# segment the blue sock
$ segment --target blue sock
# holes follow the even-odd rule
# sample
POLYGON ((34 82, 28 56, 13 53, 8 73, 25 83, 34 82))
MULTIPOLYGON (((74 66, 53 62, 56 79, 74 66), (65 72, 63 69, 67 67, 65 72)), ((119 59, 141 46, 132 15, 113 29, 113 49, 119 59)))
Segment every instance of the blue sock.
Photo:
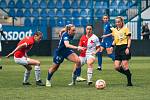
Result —
POLYGON ((48 72, 47 80, 51 80, 51 78, 53 74, 53 73, 48 72))
POLYGON ((112 60, 113 62, 115 59, 115 54, 113 53, 109 54, 108 53, 108 58, 109 56, 112 60))
POLYGON ((98 65, 101 69, 102 67, 102 52, 98 52, 97 54, 98 58, 98 65))
POLYGON ((81 75, 81 67, 80 67, 76 69, 76 73, 78 77, 79 76, 81 75))

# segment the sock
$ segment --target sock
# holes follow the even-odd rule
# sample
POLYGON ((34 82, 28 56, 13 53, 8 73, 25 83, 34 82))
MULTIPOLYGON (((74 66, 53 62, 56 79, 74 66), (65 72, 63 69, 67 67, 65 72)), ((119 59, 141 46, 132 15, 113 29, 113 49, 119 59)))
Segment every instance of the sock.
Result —
POLYGON ((27 83, 30 76, 30 72, 32 71, 25 70, 24 74, 24 78, 23 82, 26 83, 27 83))
POLYGON ((131 79, 131 73, 129 69, 127 69, 126 71, 125 69, 125 74, 127 77, 128 84, 132 84, 131 79))
POLYGON ((98 58, 98 68, 102 68, 102 52, 98 52, 97 54, 98 58))
POLYGON ((78 77, 79 76, 81 75, 81 67, 80 67, 76 69, 76 73, 78 77))
POLYGON ((88 68, 87 73, 87 82, 90 82, 92 78, 93 72, 93 68, 88 68))
POLYGON ((36 81, 42 80, 40 78, 41 71, 40 70, 40 66, 35 66, 35 77, 36 81))
POLYGON ((77 67, 79 68, 75 68, 77 69, 73 72, 72 77, 72 82, 75 83, 77 76, 80 76, 81 71, 81 67, 77 67))
POLYGON ((123 68, 121 66, 118 70, 117 68, 117 71, 125 75, 125 72, 123 68))
POLYGON ((54 73, 52 73, 48 71, 47 81, 48 79, 50 81, 53 74, 54 73))
POLYGON ((109 54, 108 53, 108 58, 109 56, 112 60, 113 62, 115 59, 115 54, 113 53, 109 54))

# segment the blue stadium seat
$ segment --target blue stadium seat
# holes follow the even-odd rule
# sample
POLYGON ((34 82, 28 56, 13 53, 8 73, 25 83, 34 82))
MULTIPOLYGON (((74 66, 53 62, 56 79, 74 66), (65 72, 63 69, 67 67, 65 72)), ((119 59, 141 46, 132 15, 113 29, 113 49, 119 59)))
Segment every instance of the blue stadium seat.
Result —
POLYGON ((14 9, 10 9, 8 13, 9 16, 11 17, 15 17, 16 13, 15 15, 15 10, 14 9))
POLYGON ((64 27, 65 25, 65 23, 63 19, 62 18, 58 18, 60 19, 57 19, 57 26, 64 27))
POLYGON ((49 24, 51 27, 56 26, 56 22, 54 18, 50 18, 49 23, 49 24))
POLYGON ((57 0, 56 4, 56 8, 59 9, 63 8, 62 0, 57 0))
POLYGON ((18 9, 22 9, 24 5, 23 4, 22 0, 18 0, 16 3, 16 8, 18 9))
POLYGON ((93 1, 89 0, 91 1, 88 1, 87 5, 87 9, 88 7, 89 9, 93 7, 94 4, 93 1))
POLYGON ((22 9, 18 9, 16 13, 16 16, 19 17, 23 17, 24 16, 23 11, 22 9))
POLYGON ((32 26, 32 23, 30 18, 25 18, 24 22, 24 26, 32 26))
POLYGON ((133 4, 132 0, 128 0, 127 4, 126 5, 129 9, 134 3, 133 4))
POLYGON ((32 3, 32 8, 34 9, 38 9, 39 7, 39 5, 38 0, 34 0, 32 3))
POLYGON ((41 10, 42 9, 46 9, 47 7, 47 2, 45 0, 41 0, 40 5, 41 10))
POLYGON ((31 13, 30 9, 26 9, 24 12, 24 16, 27 17, 31 17, 32 16, 31 13))
POLYGON ((95 6, 96 9, 102 8, 102 3, 100 1, 96 1, 95 6))
POLYGON ((74 19, 73 20, 73 24, 76 26, 80 26, 81 24, 81 23, 80 19, 76 18, 74 19))
POLYGON ((72 15, 72 17, 76 17, 75 18, 80 16, 79 12, 77 11, 79 10, 73 10, 72 15))
POLYGON ((36 9, 35 8, 32 12, 32 16, 35 17, 39 17, 39 11, 36 9))
POLYGON ((40 24, 40 22, 38 18, 34 18, 36 19, 33 19, 32 26, 39 26, 40 24))
POLYGON ((74 0, 71 5, 71 6, 73 9, 77 9, 78 7, 78 0, 74 0))
POLYGON ((117 9, 112 9, 114 10, 110 11, 110 15, 112 16, 116 16, 120 14, 119 13, 117 9))
POLYGON ((59 17, 63 17, 63 13, 62 10, 58 9, 56 12, 56 16, 59 17))
POLYGON ((106 8, 104 9, 108 8, 107 1, 103 1, 103 5, 102 8, 106 8))
POLYGON ((120 0, 118 4, 118 8, 122 9, 126 9, 126 5, 124 1, 120 0))
POLYGON ((65 21, 65 25, 72 24, 72 20, 67 18, 65 21))
POLYGON ((8 4, 8 7, 13 9, 15 7, 15 3, 14 0, 10 0, 8 4))
POLYGON ((120 15, 123 16, 127 16, 126 10, 122 9, 120 11, 120 15))
POLYGON ((1 0, 3 1, 0 1, 0 7, 3 8, 7 8, 7 4, 5 0, 1 0))
POLYGON ((66 9, 70 9, 71 7, 69 0, 65 0, 64 5, 63 3, 63 8, 66 9))
POLYGON ((40 16, 46 18, 48 14, 47 13, 46 9, 42 9, 40 13, 40 16))
POLYGON ((53 0, 52 1, 50 0, 47 5, 48 8, 50 9, 54 9, 55 8, 55 4, 53 0))
POLYGON ((31 4, 30 0, 25 0, 24 5, 25 9, 30 9, 31 8, 31 4))
POLYGON ((115 1, 111 1, 110 6, 110 8, 115 9, 117 8, 117 4, 116 0, 115 1))
POLYGON ((71 13, 72 12, 68 9, 67 8, 64 12, 64 16, 68 18, 72 16, 71 13))
POLYGON ((79 6, 81 9, 86 9, 87 8, 86 1, 85 0, 81 0, 79 6))
POLYGON ((43 19, 41 19, 41 21, 40 25, 43 26, 47 26, 47 19, 45 18, 43 19))
POLYGON ((88 15, 88 17, 92 17, 94 13, 94 12, 91 11, 93 10, 89 10, 88 13, 87 17, 88 15))
POLYGON ((95 17, 99 17, 98 18, 103 16, 103 12, 102 9, 98 9, 95 14, 97 16, 95 17))
POLYGON ((86 26, 88 24, 88 20, 84 18, 82 19, 81 20, 81 24, 82 26, 86 26))
POLYGON ((87 17, 87 13, 85 9, 84 11, 83 8, 80 12, 80 16, 83 17, 87 17))
POLYGON ((56 15, 54 9, 49 9, 48 14, 49 17, 55 17, 56 15))

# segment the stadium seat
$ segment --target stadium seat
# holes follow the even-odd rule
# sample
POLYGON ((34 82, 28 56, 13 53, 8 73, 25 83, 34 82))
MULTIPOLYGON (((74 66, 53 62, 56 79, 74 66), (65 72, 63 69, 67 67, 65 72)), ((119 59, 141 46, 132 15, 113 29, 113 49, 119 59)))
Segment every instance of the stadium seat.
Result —
POLYGON ((49 23, 50 26, 52 27, 56 25, 56 22, 54 18, 50 18, 49 23))
POLYGON ((32 3, 32 8, 34 9, 38 9, 39 7, 39 5, 38 0, 34 0, 32 3))
POLYGON ((71 11, 68 9, 67 8, 64 12, 64 16, 68 18, 71 17, 71 11))
POLYGON ((117 4, 116 0, 112 1, 111 0, 110 7, 112 9, 116 9, 117 8, 117 4))
POLYGON ((34 20, 33 18, 32 26, 39 26, 40 24, 39 20, 40 19, 36 18, 34 20))
POLYGON ((24 5, 25 10, 26 9, 30 9, 31 8, 31 4, 30 0, 25 0, 24 5))
POLYGON ((131 1, 133 0, 129 0, 129 2, 128 0, 126 5, 129 9, 134 3, 131 1))
POLYGON ((57 0, 56 5, 57 10, 58 9, 62 9, 63 7, 62 0, 57 0))
POLYGON ((88 13, 87 17, 88 15, 88 17, 92 17, 94 13, 94 12, 91 11, 93 10, 89 10, 88 13))
POLYGON ((120 11, 120 15, 123 16, 127 16, 126 10, 122 9, 120 11))
POLYGON ((79 6, 81 9, 86 9, 87 8, 86 1, 85 0, 81 0, 79 6))
POLYGON ((124 1, 120 0, 118 4, 118 8, 121 9, 126 9, 126 5, 124 1))
POLYGON ((87 17, 87 13, 85 9, 84 11, 83 8, 80 12, 80 16, 83 17, 87 17))
POLYGON ((81 24, 81 23, 80 19, 76 18, 74 19, 73 20, 73 24, 76 26, 80 26, 81 24))
POLYGON ((84 18, 82 19, 81 20, 81 24, 82 26, 86 26, 88 24, 88 20, 84 18))
POLYGON ((3 8, 7 8, 7 4, 5 0, 1 0, 3 1, 0 1, 0 7, 3 8))
POLYGON ((24 16, 23 11, 22 9, 18 9, 16 13, 16 16, 19 17, 23 17, 24 16))
POLYGON ((65 25, 65 23, 63 19, 62 18, 58 18, 60 19, 57 19, 57 26, 64 27, 65 25))
POLYGON ((55 13, 54 9, 49 9, 48 14, 49 17, 55 17, 55 13))
POLYGON ((107 1, 103 1, 103 5, 102 3, 103 6, 101 7, 107 9, 108 7, 107 1))
POLYGON ((8 3, 8 7, 13 9, 15 7, 15 3, 14 0, 10 0, 8 3))
POLYGON ((75 1, 72 1, 71 7, 74 9, 77 9, 78 7, 78 0, 73 0, 75 1))
POLYGON ((66 9, 70 9, 71 7, 69 0, 65 0, 64 5, 63 3, 63 8, 66 9))
POLYGON ((30 18, 25 18, 24 22, 24 26, 32 26, 32 23, 30 18))
POLYGON ((18 0, 16 3, 16 8, 18 9, 22 9, 24 5, 23 4, 22 0, 18 0))
POLYGON ((59 17, 63 17, 63 13, 62 10, 58 9, 56 12, 56 16, 59 17))
POLYGON ((98 17, 102 17, 103 16, 103 12, 102 9, 98 9, 95 14, 97 18, 98 17))
POLYGON ((53 0, 50 0, 48 3, 47 7, 50 9, 54 9, 55 8, 55 4, 53 0))
POLYGON ((16 13, 15 15, 15 10, 14 9, 10 9, 8 13, 9 16, 11 17, 15 17, 16 13))
POLYGON ((42 9, 46 9, 47 7, 47 2, 45 0, 41 0, 40 5, 41 10, 42 9))
POLYGON ((76 17, 75 18, 80 16, 79 12, 77 11, 79 10, 73 10, 72 15, 72 17, 76 17))
POLYGON ((31 13, 30 9, 26 9, 24 12, 24 16, 27 17, 31 17, 32 16, 31 13))
POLYGON ((35 17, 39 17, 39 11, 36 9, 35 8, 32 12, 32 16, 35 17))
POLYGON ((87 7, 88 9, 89 7, 89 9, 93 7, 94 2, 90 0, 89 2, 88 0, 87 7))
POLYGON ((112 9, 114 10, 110 11, 110 15, 112 16, 116 16, 120 14, 119 13, 117 9, 112 9))
POLYGON ((65 25, 72 24, 72 20, 67 18, 65 21, 65 25))
POLYGON ((43 19, 41 19, 41 21, 40 25, 43 26, 47 26, 47 19, 45 18, 43 19))
POLYGON ((96 9, 102 8, 102 3, 100 1, 96 1, 95 6, 96 9))
POLYGON ((46 9, 42 9, 40 13, 40 16, 46 18, 47 17, 47 13, 46 9))

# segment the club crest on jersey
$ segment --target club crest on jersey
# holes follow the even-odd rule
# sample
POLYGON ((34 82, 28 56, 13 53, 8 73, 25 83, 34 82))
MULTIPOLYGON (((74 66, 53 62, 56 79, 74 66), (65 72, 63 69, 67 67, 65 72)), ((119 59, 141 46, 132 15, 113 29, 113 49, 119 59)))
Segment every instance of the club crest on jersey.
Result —
POLYGON ((95 42, 92 40, 89 42, 92 44, 95 42))

